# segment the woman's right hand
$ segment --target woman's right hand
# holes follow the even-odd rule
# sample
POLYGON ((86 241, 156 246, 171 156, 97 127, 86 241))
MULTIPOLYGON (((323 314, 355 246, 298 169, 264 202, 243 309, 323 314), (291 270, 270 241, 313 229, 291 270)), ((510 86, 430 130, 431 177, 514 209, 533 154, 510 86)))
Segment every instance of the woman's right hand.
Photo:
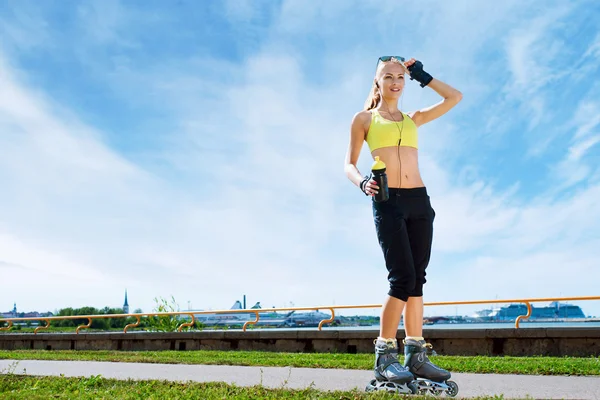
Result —
POLYGON ((372 179, 368 179, 364 185, 364 193, 369 196, 373 196, 377 194, 379 189, 379 188, 376 181, 372 179))

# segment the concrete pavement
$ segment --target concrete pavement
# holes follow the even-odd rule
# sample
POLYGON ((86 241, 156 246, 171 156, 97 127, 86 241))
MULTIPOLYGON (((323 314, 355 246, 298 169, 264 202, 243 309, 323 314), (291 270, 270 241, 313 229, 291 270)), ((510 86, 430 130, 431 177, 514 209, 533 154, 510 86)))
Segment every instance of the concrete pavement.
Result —
MULTIPOLYGON (((0 360, 0 373, 23 374, 37 376, 57 376, 62 374, 66 377, 87 377, 99 375, 105 378, 126 379, 153 379, 185 382, 190 381, 202 382, 217 381, 244 386, 262 385, 273 388, 304 388, 312 386, 320 390, 349 390, 356 388, 362 390, 373 377, 372 371, 357 370, 323 369, 283 367, 256 367, 209 365, 154 364, 111 362, 20 360, 0 360)), ((452 378, 459 386, 458 398, 466 397, 502 395, 506 398, 564 399, 589 399, 600 400, 600 377, 581 377, 481 374, 454 373, 452 378)))

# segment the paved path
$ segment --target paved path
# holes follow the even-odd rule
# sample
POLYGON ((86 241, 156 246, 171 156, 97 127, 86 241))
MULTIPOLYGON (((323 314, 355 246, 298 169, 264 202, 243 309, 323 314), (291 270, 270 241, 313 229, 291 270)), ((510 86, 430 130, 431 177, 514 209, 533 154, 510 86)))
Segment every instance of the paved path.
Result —
MULTIPOLYGON (((114 362, 15 360, 0 360, 0 373, 12 372, 16 374, 23 374, 41 376, 57 376, 61 374, 70 377, 101 375, 106 378, 127 379, 153 379, 177 381, 195 381, 199 382, 216 381, 231 383, 241 386, 251 386, 261 384, 267 387, 305 388, 314 383, 314 387, 321 390, 350 390, 354 388, 363 389, 372 378, 372 372, 361 370, 320 369, 306 368, 224 366, 216 365, 148 364, 114 362)), ((455 373, 452 378, 459 386, 459 397, 472 397, 486 395, 502 395, 506 398, 524 398, 528 396, 535 399, 591 399, 600 400, 600 377, 533 376, 524 375, 474 374, 455 373)))

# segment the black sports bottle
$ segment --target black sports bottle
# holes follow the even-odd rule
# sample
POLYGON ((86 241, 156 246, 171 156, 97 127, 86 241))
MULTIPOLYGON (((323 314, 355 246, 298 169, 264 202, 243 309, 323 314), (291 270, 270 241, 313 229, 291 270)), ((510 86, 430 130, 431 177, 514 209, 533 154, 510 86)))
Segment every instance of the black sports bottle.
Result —
POLYGON ((374 197, 374 201, 379 202, 386 202, 389 198, 388 187, 388 183, 386 171, 386 166, 384 162, 379 159, 379 156, 375 156, 375 161, 372 166, 372 179, 376 181, 379 188, 377 193, 374 197))

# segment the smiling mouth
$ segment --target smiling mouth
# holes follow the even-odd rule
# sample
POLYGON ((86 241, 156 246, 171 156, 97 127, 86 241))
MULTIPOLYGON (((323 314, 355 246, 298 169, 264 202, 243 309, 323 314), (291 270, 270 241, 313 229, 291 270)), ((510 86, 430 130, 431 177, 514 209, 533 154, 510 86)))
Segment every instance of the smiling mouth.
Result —
POLYGON ((394 88, 393 89, 389 89, 394 92, 399 92, 400 90, 401 89, 394 88))

